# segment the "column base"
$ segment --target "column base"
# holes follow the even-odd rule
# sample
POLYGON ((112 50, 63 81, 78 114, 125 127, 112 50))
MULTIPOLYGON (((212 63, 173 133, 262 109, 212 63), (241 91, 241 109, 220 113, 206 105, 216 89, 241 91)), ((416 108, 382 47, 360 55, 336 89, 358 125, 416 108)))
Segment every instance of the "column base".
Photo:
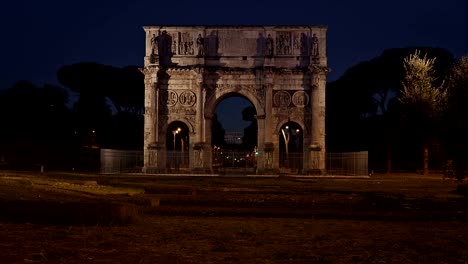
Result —
POLYGON ((142 173, 147 174, 156 174, 163 173, 163 172, 160 168, 154 167, 143 167, 142 172, 142 173))
POLYGON ((322 175, 326 175, 326 170, 324 169, 307 169, 309 170, 304 170, 304 174, 309 175, 315 175, 317 176, 322 175))
POLYGON ((258 169, 256 174, 259 175, 278 175, 280 173, 279 169, 269 168, 268 169, 264 169, 262 170, 258 169))
POLYGON ((213 170, 210 168, 195 168, 191 170, 192 173, 197 174, 213 174, 213 170))

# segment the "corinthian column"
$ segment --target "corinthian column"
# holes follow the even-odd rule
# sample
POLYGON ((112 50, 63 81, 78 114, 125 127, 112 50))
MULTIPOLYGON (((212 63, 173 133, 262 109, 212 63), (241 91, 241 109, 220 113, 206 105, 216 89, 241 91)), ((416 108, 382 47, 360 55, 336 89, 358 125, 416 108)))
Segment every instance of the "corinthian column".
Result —
POLYGON ((145 100, 144 104, 145 108, 144 119, 144 165, 143 172, 148 173, 155 172, 157 169, 158 151, 157 153, 158 146, 157 142, 158 128, 158 95, 157 74, 159 67, 150 66, 152 67, 145 67, 142 71, 145 75, 145 100))
POLYGON ((196 112, 195 133, 193 137, 193 141, 191 149, 190 158, 190 168, 192 171, 196 170, 200 170, 204 167, 203 157, 204 151, 204 147, 203 143, 205 139, 204 134, 204 109, 205 101, 204 72, 204 68, 200 67, 195 69, 196 75, 196 97, 197 95, 196 107, 197 111, 196 112))
POLYGON ((311 123, 311 141, 308 147, 310 160, 308 169, 310 173, 319 174, 324 174, 326 170, 325 153, 326 153, 325 146, 325 99, 326 75, 328 72, 328 68, 316 65, 312 65, 310 68, 311 74, 311 116, 312 114, 311 123))

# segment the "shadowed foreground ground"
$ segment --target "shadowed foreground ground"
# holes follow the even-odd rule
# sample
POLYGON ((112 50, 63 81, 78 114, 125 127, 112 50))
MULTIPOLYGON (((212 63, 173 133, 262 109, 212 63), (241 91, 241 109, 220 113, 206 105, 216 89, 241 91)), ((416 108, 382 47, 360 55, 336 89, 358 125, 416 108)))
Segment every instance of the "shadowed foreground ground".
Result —
POLYGON ((200 177, 144 177, 136 175, 111 176, 54 174, 40 175, 6 172, 0 172, 0 263, 468 263, 468 202, 465 196, 454 193, 457 183, 436 177, 421 178, 415 175, 376 176, 369 179, 350 180, 346 179, 280 179, 200 177))

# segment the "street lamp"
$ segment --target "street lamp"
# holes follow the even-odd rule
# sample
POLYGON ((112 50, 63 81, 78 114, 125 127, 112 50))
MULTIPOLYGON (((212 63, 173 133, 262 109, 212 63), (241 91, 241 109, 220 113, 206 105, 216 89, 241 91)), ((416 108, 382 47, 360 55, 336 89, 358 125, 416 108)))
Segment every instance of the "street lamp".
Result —
POLYGON ((172 131, 173 135, 173 143, 174 147, 173 149, 175 152, 176 142, 176 133, 177 135, 180 131, 181 133, 181 128, 177 128, 177 129, 172 131))
POLYGON ((290 135, 289 126, 287 126, 283 129, 281 129, 282 134, 285 142, 285 147, 287 156, 289 156, 288 145, 290 139, 290 135))
MULTIPOLYGON (((285 142, 286 158, 288 164, 289 162, 289 148, 288 148, 290 137, 290 133, 289 126, 285 126, 284 130, 282 127, 281 131, 285 142)), ((287 165, 288 167, 290 166, 288 165, 287 165)))
POLYGON ((184 139, 181 135, 181 140, 180 138, 181 142, 181 150, 183 154, 184 152, 184 139))
POLYGON ((300 149, 300 136, 299 138, 300 129, 296 129, 295 132, 296 132, 295 137, 296 135, 296 151, 299 151, 300 149))

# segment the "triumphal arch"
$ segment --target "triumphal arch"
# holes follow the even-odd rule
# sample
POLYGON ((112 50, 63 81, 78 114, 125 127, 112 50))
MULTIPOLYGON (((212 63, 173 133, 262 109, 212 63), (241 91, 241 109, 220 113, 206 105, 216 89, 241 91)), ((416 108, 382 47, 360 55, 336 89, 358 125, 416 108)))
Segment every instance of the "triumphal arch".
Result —
POLYGON ((286 124, 293 122, 302 133, 301 147, 303 163, 300 173, 323 173, 325 169, 325 94, 326 76, 328 72, 326 50, 326 26, 146 26, 146 52, 144 60, 145 91, 144 168, 145 173, 165 172, 168 168, 168 151, 179 148, 189 156, 186 170, 190 172, 213 172, 212 120, 217 104, 227 96, 239 95, 248 99, 256 109, 258 146, 256 165, 259 174, 279 171, 280 138, 286 124), (177 135, 183 129, 175 128, 174 123, 182 124, 187 131, 179 141, 177 135))

